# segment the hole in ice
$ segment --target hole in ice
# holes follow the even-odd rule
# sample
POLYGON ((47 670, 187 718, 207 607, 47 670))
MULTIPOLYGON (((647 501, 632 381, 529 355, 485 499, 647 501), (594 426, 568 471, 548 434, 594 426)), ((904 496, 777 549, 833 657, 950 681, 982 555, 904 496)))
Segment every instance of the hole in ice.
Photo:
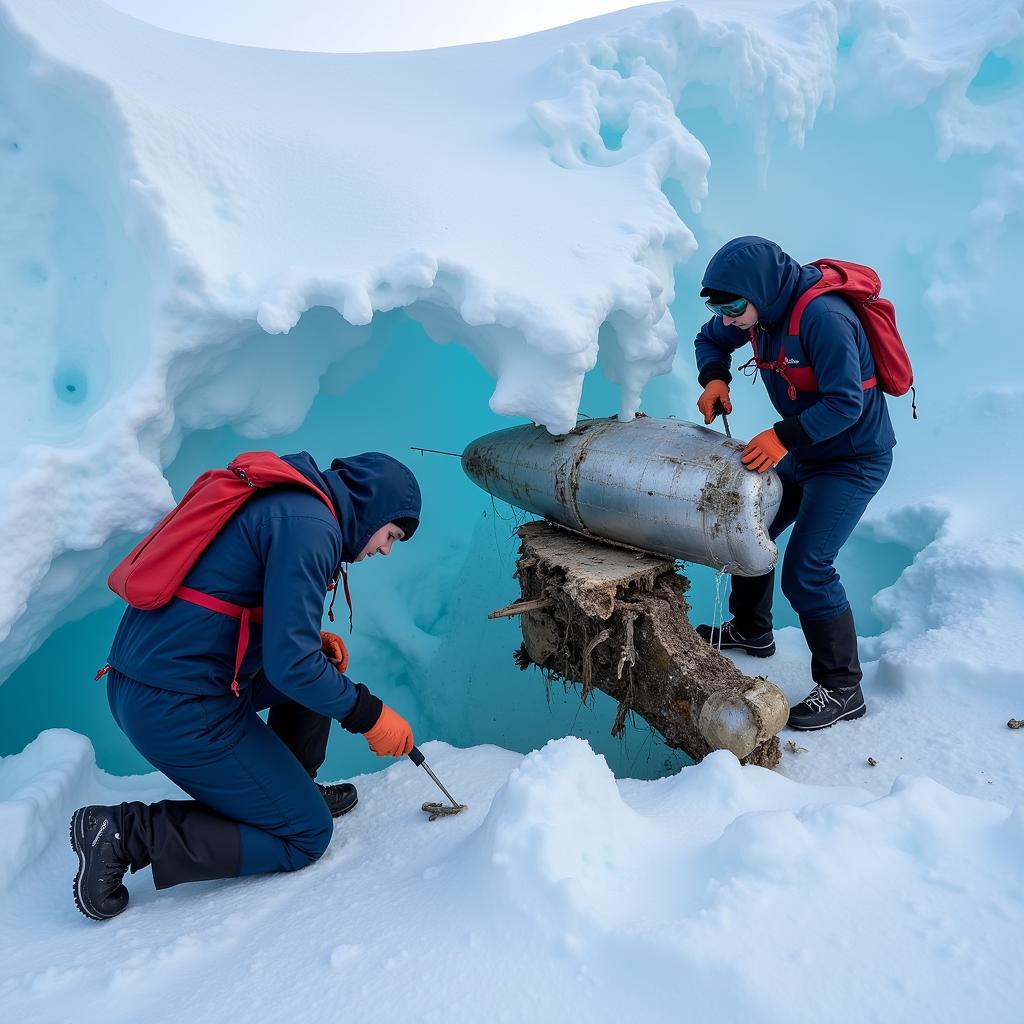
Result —
MULTIPOLYGON (((456 452, 470 439, 511 424, 488 409, 494 381, 468 349, 431 341, 423 326, 401 310, 377 314, 367 329, 342 328, 338 313, 320 308, 307 311, 288 337, 290 358, 299 363, 304 353, 335 351, 337 359, 321 378, 321 390, 299 426, 283 434, 261 433, 268 421, 258 418, 244 436, 227 426, 189 427, 166 475, 178 497, 204 469, 224 465, 239 451, 264 447, 281 452, 308 450, 320 460, 357 451, 384 450, 406 460, 418 477, 430 509, 416 543, 354 577, 356 611, 353 655, 382 690, 382 696, 416 721, 417 735, 467 746, 488 742, 526 753, 555 736, 573 734, 585 737, 620 776, 652 778, 678 771, 686 758, 664 746, 639 720, 618 739, 609 736, 618 706, 609 696, 596 694, 592 710, 581 710, 578 693, 553 686, 550 696, 539 674, 527 681, 511 656, 522 641, 517 621, 480 625, 481 612, 508 603, 518 539, 515 530, 522 515, 478 489, 461 470, 457 459, 409 452, 412 444, 456 452)), ((105 661, 124 606, 114 602, 56 630, 10 677, 0 692, 0 755, 19 751, 44 728, 67 727, 91 737, 102 768, 124 774, 150 770, 112 720, 103 688, 82 686, 105 661)), ((51 385, 60 393, 68 383, 89 391, 81 405, 61 405, 64 423, 84 417, 109 385, 102 364, 90 363, 95 345, 80 343, 75 356, 63 351, 51 385)), ((331 743, 322 778, 339 778, 380 768, 368 747, 331 743)), ((140 532, 111 538, 105 563, 96 566, 92 594, 105 593, 106 572, 139 540, 140 532)), ((281 365, 250 343, 242 350, 261 381, 273 373, 273 399, 283 402, 281 365)), ((613 384, 598 373, 583 408, 594 414, 614 411, 619 397, 613 384)), ((209 396, 205 408, 189 412, 193 424, 217 417, 209 396)), ((422 799, 433 799, 431 783, 425 778, 422 799)))
POLYGON ((76 367, 64 364, 58 367, 53 379, 53 384, 56 395, 62 401, 71 405, 79 405, 85 401, 88 392, 86 376, 76 367))
MULTIPOLYGON (((861 523, 836 558, 836 568, 854 612, 858 635, 862 638, 878 637, 887 627, 877 614, 872 600, 875 596, 895 583, 923 549, 935 540, 945 518, 928 510, 910 510, 898 517, 905 528, 891 531, 883 524, 861 523)), ((691 607, 690 622, 710 622, 729 617, 728 608, 729 582, 727 577, 718 582, 713 569, 689 563, 685 570, 693 585, 686 595, 691 607), (716 593, 723 604, 716 613, 716 593)), ((775 629, 799 625, 799 619, 781 592, 778 570, 772 609, 775 629)), ((789 534, 788 530, 779 541, 781 564, 789 534)))
POLYGON ((1020 85, 1024 77, 1021 66, 1012 60, 990 52, 982 62, 977 73, 967 89, 967 97, 973 102, 982 104, 992 102, 998 99, 1002 93, 1020 85))
POLYGON ((870 526, 856 529, 837 559, 837 568, 854 610, 858 634, 862 637, 873 637, 881 634, 885 627, 874 611, 872 600, 874 596, 895 583, 921 550, 934 538, 930 537, 920 546, 879 536, 870 526))

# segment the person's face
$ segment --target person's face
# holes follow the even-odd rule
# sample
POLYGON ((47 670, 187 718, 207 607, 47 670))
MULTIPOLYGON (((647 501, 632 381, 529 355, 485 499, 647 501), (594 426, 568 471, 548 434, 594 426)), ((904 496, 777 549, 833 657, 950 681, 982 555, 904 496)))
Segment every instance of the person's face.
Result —
POLYGON ((743 330, 748 330, 754 326, 758 321, 759 316, 757 308, 748 300, 745 308, 741 314, 735 317, 723 316, 723 324, 727 326, 735 326, 743 330))
POLYGON ((393 543, 404 539, 404 531, 393 523, 388 523, 374 533, 358 556, 354 561, 358 562, 377 554, 385 556, 390 553, 393 543))

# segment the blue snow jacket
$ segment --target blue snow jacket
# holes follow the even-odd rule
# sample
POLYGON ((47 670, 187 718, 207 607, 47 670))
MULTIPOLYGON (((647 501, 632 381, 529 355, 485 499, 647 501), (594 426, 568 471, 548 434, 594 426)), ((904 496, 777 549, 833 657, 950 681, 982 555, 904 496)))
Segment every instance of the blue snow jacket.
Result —
MULTIPOLYGON (((367 453, 336 461, 322 472, 307 452, 282 457, 332 498, 338 519, 312 492, 274 487, 249 499, 218 534, 184 579, 184 585, 244 607, 263 607, 263 625, 250 625, 250 643, 238 680, 244 690, 261 671, 275 688, 314 711, 337 719, 356 732, 374 725, 381 702, 340 672, 322 655, 320 635, 327 586, 343 563, 353 561, 380 526, 401 519, 408 540, 419 521, 422 496, 412 471, 386 454, 367 453)), ((240 621, 174 598, 165 606, 152 612, 126 608, 107 660, 113 668, 137 681, 169 691, 200 695, 223 695, 231 686, 240 621)))
MULTIPOLYGON (((850 305, 838 295, 826 294, 813 299, 803 312, 799 339, 786 336, 789 315, 798 297, 822 276, 817 268, 800 265, 773 242, 753 235, 730 240, 711 259, 701 284, 705 287, 746 297, 759 310, 758 343, 760 360, 774 362, 784 346, 788 366, 812 368, 818 382, 818 392, 797 391, 794 400, 788 397, 788 385, 777 372, 760 371, 773 406, 783 418, 773 426, 781 442, 803 462, 819 462, 876 456, 892 449, 896 442, 883 393, 878 386, 863 390, 861 382, 875 375, 875 364, 864 329, 850 305)), ((726 326, 717 315, 702 327, 695 340, 699 384, 705 387, 710 380, 731 381, 731 353, 747 345, 750 356, 748 333, 735 326, 726 326)))

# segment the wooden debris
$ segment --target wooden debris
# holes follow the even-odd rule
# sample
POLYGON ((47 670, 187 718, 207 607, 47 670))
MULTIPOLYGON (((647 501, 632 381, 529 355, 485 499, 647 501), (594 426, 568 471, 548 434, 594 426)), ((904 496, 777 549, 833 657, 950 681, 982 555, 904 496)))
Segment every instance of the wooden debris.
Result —
POLYGON ((507 607, 520 610, 524 643, 515 656, 521 669, 535 663, 549 679, 581 685, 584 699, 596 687, 619 701, 612 732, 620 733, 631 711, 639 715, 665 738, 667 745, 682 749, 697 762, 714 749, 729 749, 745 762, 773 768, 780 760, 778 733, 788 719, 788 704, 780 690, 763 677, 750 678, 698 636, 688 621, 685 594, 689 584, 670 560, 607 545, 538 521, 518 530, 522 541, 517 571, 523 599, 507 607))
POLYGON ((533 610, 541 610, 553 606, 554 600, 547 598, 540 598, 529 600, 519 601, 489 613, 488 619, 509 618, 533 610))
POLYGON ((612 634, 611 630, 604 629, 592 640, 588 644, 583 653, 582 692, 581 697, 585 702, 592 687, 592 667, 591 656, 596 647, 607 640, 612 634))
POLYGON ((426 802, 421 805, 421 809, 429 815, 428 820, 431 822, 440 817, 451 816, 457 814, 466 809, 467 805, 455 804, 446 804, 438 802, 426 802))

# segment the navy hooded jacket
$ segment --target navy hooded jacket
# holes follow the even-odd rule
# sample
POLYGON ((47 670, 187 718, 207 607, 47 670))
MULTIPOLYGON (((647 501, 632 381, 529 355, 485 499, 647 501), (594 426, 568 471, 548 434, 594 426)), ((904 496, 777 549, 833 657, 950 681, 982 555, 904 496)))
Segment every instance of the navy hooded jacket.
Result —
MULTIPOLYGON (((797 391, 794 400, 788 397, 788 385, 777 372, 762 370, 761 375, 772 403, 783 419, 773 426, 781 442, 802 461, 817 462, 876 456, 890 450, 896 443, 883 392, 878 386, 862 390, 862 381, 875 376, 875 365, 866 334, 854 310, 837 294, 825 294, 810 301, 802 316, 799 339, 786 336, 789 315, 798 297, 822 276, 817 268, 800 265, 773 242, 755 235, 730 240, 711 259, 702 282, 703 287, 734 294, 750 300, 759 312, 758 335, 759 359, 773 363, 784 346, 788 366, 811 367, 818 381, 818 392, 797 391)), ((695 340, 699 384, 703 386, 715 379, 731 382, 731 352, 750 344, 747 332, 716 317, 702 327, 695 340)))
MULTIPOLYGON (((322 654, 320 633, 327 587, 344 563, 354 560, 378 528, 402 519, 407 539, 419 523, 421 494, 411 470, 389 456, 374 452, 336 460, 322 472, 307 452, 282 457, 333 499, 337 522, 321 499, 308 491, 274 487, 249 499, 218 534, 184 579, 184 585, 244 607, 263 607, 263 625, 250 625, 250 643, 238 678, 242 689, 261 671, 278 691, 315 711, 337 719, 354 732, 374 726, 382 704, 364 688, 339 672, 322 654)), ((174 598, 166 606, 149 612, 127 607, 113 642, 108 661, 114 669, 140 682, 171 691, 201 695, 223 695, 230 692, 240 621, 174 598)))

